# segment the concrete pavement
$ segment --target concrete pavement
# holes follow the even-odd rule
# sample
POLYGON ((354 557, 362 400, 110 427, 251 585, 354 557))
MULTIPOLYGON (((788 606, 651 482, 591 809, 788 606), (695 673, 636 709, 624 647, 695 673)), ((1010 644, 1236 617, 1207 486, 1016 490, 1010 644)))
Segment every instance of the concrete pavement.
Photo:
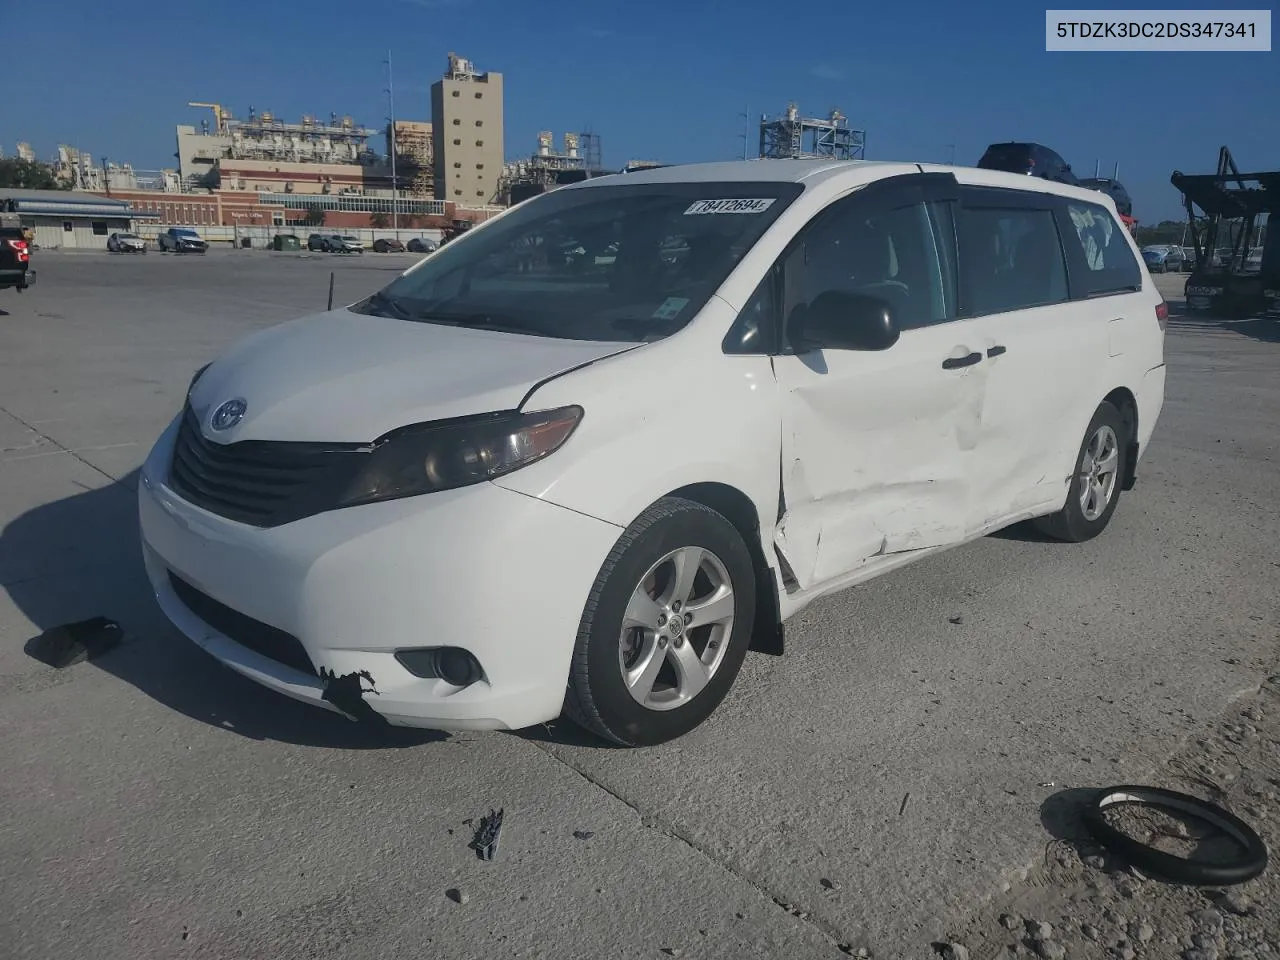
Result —
POLYGON ((1173 302, 1168 400, 1150 452, 1106 535, 1074 547, 1006 531, 818 603, 789 626, 787 657, 750 657, 730 698, 705 726, 677 743, 641 752, 607 749, 564 722, 550 730, 448 737, 406 733, 383 745, 338 718, 278 697, 222 669, 168 626, 148 595, 138 555, 132 484, 149 445, 178 408, 191 373, 249 330, 323 307, 333 269, 337 302, 349 302, 387 282, 411 256, 295 257, 236 251, 199 258, 36 255, 41 279, 30 292, 0 298, 0 799, 7 814, 0 828, 0 938, 21 958, 58 958, 91 949, 96 957, 600 957, 838 957, 865 945, 875 957, 918 957, 990 899, 1016 887, 1044 851, 1041 802, 1065 787, 1141 780, 1243 691, 1254 689, 1278 659, 1280 338, 1273 323, 1218 324, 1180 316, 1181 276, 1157 278, 1173 302), (24 653, 24 642, 51 626, 100 613, 120 621, 129 640, 101 661, 54 672, 24 653), (507 811, 499 860, 477 861, 464 822, 500 805, 507 811))

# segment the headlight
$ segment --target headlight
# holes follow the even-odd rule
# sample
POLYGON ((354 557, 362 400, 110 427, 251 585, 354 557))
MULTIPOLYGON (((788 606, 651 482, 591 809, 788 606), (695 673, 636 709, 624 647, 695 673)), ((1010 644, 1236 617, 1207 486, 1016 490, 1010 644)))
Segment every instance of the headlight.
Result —
POLYGON ((339 506, 349 506, 447 490, 490 480, 519 469, 553 453, 565 443, 581 421, 583 408, 572 406, 529 414, 500 414, 415 425, 396 430, 375 443, 368 460, 342 494, 339 506))
POLYGON ((199 368, 193 375, 187 390, 188 397, 198 381, 203 374, 212 364, 212 361, 199 368))

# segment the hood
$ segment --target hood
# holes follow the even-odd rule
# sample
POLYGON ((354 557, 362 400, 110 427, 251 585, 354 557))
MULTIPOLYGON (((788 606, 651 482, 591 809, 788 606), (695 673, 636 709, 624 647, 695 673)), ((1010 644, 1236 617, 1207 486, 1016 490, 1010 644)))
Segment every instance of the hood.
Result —
POLYGON ((344 309, 302 318, 263 331, 240 342, 205 371, 190 394, 191 406, 206 428, 213 410, 229 399, 243 398, 247 409, 239 424, 216 437, 221 442, 256 439, 366 443, 393 429, 415 423, 517 408, 530 389, 541 381, 585 363, 634 348, 637 344, 576 341, 508 334, 356 314, 344 309))

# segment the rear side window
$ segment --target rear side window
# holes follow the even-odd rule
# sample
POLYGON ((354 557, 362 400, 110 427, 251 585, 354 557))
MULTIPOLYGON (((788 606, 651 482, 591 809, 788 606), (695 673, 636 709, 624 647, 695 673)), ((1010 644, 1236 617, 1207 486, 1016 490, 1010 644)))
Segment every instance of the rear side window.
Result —
POLYGON ((960 211, 959 226, 961 288, 964 310, 970 316, 979 316, 1059 303, 1068 300, 1067 270, 1053 210, 1018 207, 963 206, 960 211))
POLYGON ((1095 296, 1141 289, 1142 281, 1141 270, 1127 240, 1127 233, 1104 206, 1068 200, 1065 205, 1072 228, 1067 241, 1077 245, 1078 254, 1083 267, 1081 279, 1084 296, 1095 296))

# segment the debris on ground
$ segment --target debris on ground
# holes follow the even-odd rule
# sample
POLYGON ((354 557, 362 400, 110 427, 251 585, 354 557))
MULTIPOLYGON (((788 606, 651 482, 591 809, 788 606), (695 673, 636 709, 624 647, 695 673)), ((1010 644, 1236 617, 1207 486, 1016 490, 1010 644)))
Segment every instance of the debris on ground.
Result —
POLYGON ((469 846, 476 851, 478 857, 483 860, 493 860, 497 853, 504 812, 503 808, 496 811, 491 809, 488 815, 482 817, 479 825, 469 846))
POLYGON ((590 839, 594 836, 594 832, 589 831, 573 830, 573 835, 576 839, 585 841, 590 839))
MULTIPOLYGON (((1280 960, 1280 871, 1273 866, 1241 884, 1207 886, 1169 882, 1110 854, 1084 826, 1082 812, 1098 785, 1066 783, 1059 796, 1082 795, 1074 804, 1075 822, 1067 813, 1056 824, 1054 846, 1072 851, 1072 856, 1050 857, 981 914, 947 931, 950 942, 965 943, 974 958, 1091 958, 1141 960, 1280 960)), ((1280 702, 1280 683, 1264 684, 1252 702, 1239 704, 1200 739, 1191 741, 1151 780, 1179 793, 1212 797, 1213 804, 1245 822, 1272 848, 1280 840, 1280 702)), ((1189 813, 1163 817, 1139 805, 1126 805, 1111 822, 1138 841, 1175 856, 1199 862, 1229 863, 1240 858, 1242 847, 1216 828, 1189 813)), ((937 943, 935 953, 948 956, 937 943)))
POLYGON ((27 652, 36 659, 49 666, 60 669, 96 658, 118 644, 124 635, 119 624, 105 617, 95 617, 90 619, 57 626, 30 640, 26 645, 27 652))
POLYGON ((461 905, 469 902, 469 895, 464 891, 459 888, 451 888, 446 891, 446 897, 456 903, 461 905))

